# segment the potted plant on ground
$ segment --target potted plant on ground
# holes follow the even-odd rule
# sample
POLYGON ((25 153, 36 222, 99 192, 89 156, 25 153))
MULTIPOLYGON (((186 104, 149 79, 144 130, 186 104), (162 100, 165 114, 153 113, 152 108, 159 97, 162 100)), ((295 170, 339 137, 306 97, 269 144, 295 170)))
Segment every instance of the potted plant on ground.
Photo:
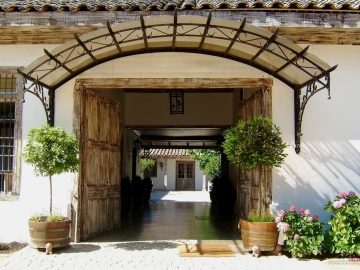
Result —
POLYGON ((128 217, 130 212, 131 206, 131 194, 132 190, 131 185, 131 181, 129 177, 124 177, 121 181, 121 216, 126 217, 128 217))
POLYGON ((151 193, 153 189, 153 183, 152 179, 148 176, 147 176, 143 178, 144 194, 144 202, 145 204, 149 203, 151 197, 151 193))
POLYGON ((132 195, 132 203, 135 209, 140 209, 143 207, 144 199, 144 185, 142 179, 139 175, 138 175, 133 178, 131 183, 132 195))
MULTIPOLYGON (((265 168, 280 167, 287 155, 283 151, 288 145, 282 141, 280 129, 273 123, 271 119, 258 116, 246 122, 241 120, 233 127, 229 129, 225 136, 225 139, 222 145, 225 153, 230 163, 234 165, 242 171, 245 172, 253 170, 258 170, 260 179, 258 188, 259 192, 258 196, 259 202, 261 201, 263 194, 263 188, 262 184, 263 180, 263 172, 265 168)), ((255 209, 255 213, 260 217, 269 215, 269 206, 262 207, 262 203, 258 203, 258 209, 255 209)), ((239 225, 241 229, 242 237, 246 227, 246 220, 240 220, 239 225)), ((273 221, 271 227, 273 231, 277 232, 276 223, 273 221)), ((265 241, 260 239, 258 242, 252 242, 259 246, 265 241)), ((266 250, 272 250, 276 247, 274 246, 266 250)))
POLYGON ((45 248, 46 243, 51 243, 53 248, 67 246, 69 243, 69 234, 70 222, 69 218, 53 213, 52 204, 52 176, 56 174, 61 174, 67 172, 77 172, 79 168, 79 146, 77 138, 72 134, 67 134, 61 127, 53 127, 45 125, 38 128, 32 128, 28 134, 28 139, 23 151, 22 156, 24 162, 33 166, 35 174, 49 178, 49 187, 50 197, 48 214, 40 214, 32 216, 28 222, 31 241, 31 245, 36 248, 45 248))
POLYGON ((219 177, 217 178, 216 179, 216 183, 212 188, 213 195, 215 200, 215 204, 220 214, 222 219, 230 219, 232 215, 236 198, 236 191, 234 187, 232 182, 226 179, 219 177))

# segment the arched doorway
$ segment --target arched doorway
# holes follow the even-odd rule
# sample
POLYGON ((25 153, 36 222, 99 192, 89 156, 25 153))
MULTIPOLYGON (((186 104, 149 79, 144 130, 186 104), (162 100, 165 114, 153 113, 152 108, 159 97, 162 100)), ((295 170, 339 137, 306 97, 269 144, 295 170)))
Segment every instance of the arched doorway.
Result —
MULTIPOLYGON (((55 91, 64 83, 90 68, 113 59, 139 54, 172 51, 212 55, 244 63, 266 72, 283 82, 294 90, 295 116, 295 132, 296 150, 300 150, 301 119, 306 103, 311 96, 320 90, 330 88, 328 77, 333 68, 307 52, 307 48, 304 49, 289 41, 277 36, 277 32, 273 33, 247 24, 245 20, 241 23, 229 20, 212 19, 211 12, 208 17, 186 16, 179 16, 175 13, 173 17, 169 16, 150 17, 146 18, 140 17, 139 21, 112 26, 108 25, 106 29, 99 30, 74 39, 49 52, 45 50, 45 55, 27 67, 22 71, 18 71, 33 84, 27 84, 24 91, 28 91, 39 97, 42 102, 47 113, 49 123, 53 123, 54 117, 55 91), (44 99, 42 95, 43 87, 49 90, 49 100, 44 99), (306 89, 306 97, 301 100, 301 89, 306 89)), ((217 79, 216 83, 208 78, 152 78, 137 80, 125 79, 112 79, 112 87, 148 89, 155 85, 163 89, 178 88, 202 89, 239 87, 239 78, 217 79)), ((81 203, 74 199, 73 204, 77 218, 81 219, 81 203)), ((110 198, 108 191, 104 191, 105 197, 99 198, 99 202, 110 198)), ((84 191, 80 181, 77 187, 80 195, 84 191)), ((77 226, 77 232, 81 232, 81 222, 77 226)), ((96 84, 98 80, 94 79, 89 83, 96 84)), ((81 87, 81 83, 77 83, 75 87, 81 87)), ((118 221, 114 219, 114 229, 118 221)), ((93 232, 103 232, 101 228, 93 232)), ((111 219, 109 215, 108 220, 104 220, 104 224, 111 219)), ((255 86, 252 81, 251 87, 255 86)), ((119 185, 116 181, 114 186, 119 185)), ((94 215, 88 218, 93 219, 94 215)))

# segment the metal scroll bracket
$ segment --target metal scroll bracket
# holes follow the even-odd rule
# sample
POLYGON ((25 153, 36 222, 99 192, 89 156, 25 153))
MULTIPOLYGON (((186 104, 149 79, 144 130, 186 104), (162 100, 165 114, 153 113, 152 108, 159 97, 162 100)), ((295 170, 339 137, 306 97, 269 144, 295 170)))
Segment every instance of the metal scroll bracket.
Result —
POLYGON ((331 99, 330 90, 330 73, 337 68, 337 65, 327 71, 327 72, 323 73, 319 76, 314 76, 314 78, 305 85, 302 85, 295 89, 294 90, 295 115, 295 151, 298 155, 301 149, 300 145, 301 141, 301 136, 303 135, 301 130, 303 114, 307 103, 311 97, 320 91, 324 89, 328 89, 328 99, 331 99))

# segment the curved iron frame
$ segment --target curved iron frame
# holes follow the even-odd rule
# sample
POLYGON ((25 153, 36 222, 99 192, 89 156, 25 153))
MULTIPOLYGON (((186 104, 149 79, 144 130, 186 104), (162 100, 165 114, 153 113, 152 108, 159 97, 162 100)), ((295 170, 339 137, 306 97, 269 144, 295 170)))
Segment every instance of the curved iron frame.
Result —
POLYGON ((108 32, 83 41, 75 34, 76 44, 65 49, 54 55, 44 49, 44 53, 48 58, 26 72, 18 71, 24 78, 24 92, 30 92, 40 99, 46 112, 47 120, 50 125, 54 125, 55 90, 63 84, 88 69, 110 60, 127 56, 152 52, 181 51, 212 55, 237 61, 257 68, 273 76, 286 84, 294 90, 295 118, 295 149, 296 153, 300 152, 301 127, 303 114, 308 100, 316 93, 326 88, 330 99, 330 72, 336 69, 337 65, 327 70, 324 69, 305 55, 309 47, 305 48, 299 52, 277 41, 278 28, 269 38, 256 33, 245 31, 246 17, 242 22, 239 28, 211 24, 212 15, 210 11, 205 24, 197 24, 189 22, 179 24, 177 12, 175 10, 172 24, 158 24, 147 26, 142 15, 140 15, 140 27, 135 27, 114 31, 108 22, 107 27, 108 32), (311 79, 300 85, 294 84, 278 73, 290 65, 292 65, 302 72, 307 74, 311 79), (236 42, 257 48, 257 52, 250 60, 230 55, 229 52, 236 42), (266 68, 255 61, 264 51, 286 62, 276 70, 266 68), (205 50, 203 46, 206 39, 213 39, 231 41, 224 52, 205 50), (46 84, 41 80, 59 68, 65 69, 69 75, 55 85, 51 86, 46 84), (176 37, 201 37, 199 48, 176 48, 176 37), (149 47, 148 40, 150 39, 172 37, 172 44, 168 47, 154 49, 149 47), (125 44, 143 39, 145 48, 124 53, 120 47, 125 44), (68 66, 73 61, 85 56, 91 57, 92 62, 80 69, 73 70, 68 66), (118 53, 98 60, 94 55, 97 51, 112 46, 116 47, 118 53), (173 27, 172 33, 164 32, 160 27, 173 27), (110 43, 100 43, 95 40, 100 38, 109 39, 110 43), (184 26, 191 26, 190 31, 179 32, 184 26), (230 36, 224 32, 231 30, 235 36, 230 36), (257 37, 253 39, 244 38, 249 34, 257 37), (44 93, 44 88, 48 89, 48 98, 44 93), (50 65, 47 70, 42 67, 46 64, 50 65), (27 79, 32 82, 28 87, 26 83, 27 79), (135 38, 130 36, 138 32, 135 38), (69 54, 65 59, 62 54, 69 54), (308 67, 305 62, 312 64, 308 67), (37 72, 43 74, 38 77, 37 72), (308 70, 314 70, 313 74, 308 70), (153 36, 153 32, 157 34, 153 36))

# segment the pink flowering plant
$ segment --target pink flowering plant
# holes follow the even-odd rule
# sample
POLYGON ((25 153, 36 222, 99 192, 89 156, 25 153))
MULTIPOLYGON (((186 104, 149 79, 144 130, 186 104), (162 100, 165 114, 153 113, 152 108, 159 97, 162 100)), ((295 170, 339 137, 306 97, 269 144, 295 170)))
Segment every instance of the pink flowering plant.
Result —
POLYGON ((326 232, 326 247, 329 252, 339 254, 343 256, 360 255, 360 198, 352 191, 348 192, 340 192, 333 201, 329 201, 325 208, 328 212, 333 211, 331 217, 328 223, 330 227, 326 232))
POLYGON ((296 213, 296 206, 291 204, 289 211, 281 210, 278 212, 278 216, 274 219, 276 220, 278 229, 283 232, 284 236, 286 240, 286 249, 291 253, 292 257, 304 257, 308 256, 312 254, 314 255, 321 254, 322 244, 324 239, 323 230, 324 223, 318 220, 319 216, 317 215, 311 215, 311 211, 307 209, 301 209, 296 213))

